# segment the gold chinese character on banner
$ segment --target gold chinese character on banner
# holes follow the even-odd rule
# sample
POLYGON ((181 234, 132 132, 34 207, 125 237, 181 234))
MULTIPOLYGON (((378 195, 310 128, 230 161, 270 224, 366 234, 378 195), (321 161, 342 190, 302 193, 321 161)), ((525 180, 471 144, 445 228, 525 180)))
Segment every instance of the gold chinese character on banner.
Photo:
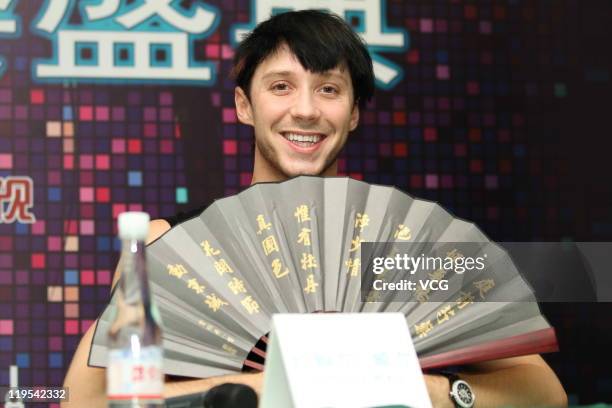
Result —
POLYGON ((246 293, 246 289, 242 280, 235 277, 233 277, 231 281, 228 284, 229 289, 236 295, 240 293, 246 293))
POLYGON ((466 306, 473 303, 475 298, 473 294, 471 293, 461 292, 459 297, 456 301, 457 307, 458 309, 462 309, 466 306))
POLYGON ((305 253, 302 253, 301 264, 301 268, 304 270, 315 268, 318 266, 314 257, 314 255, 305 253))
POLYGON ((450 251, 446 254, 447 256, 448 257, 452 259, 463 258, 464 256, 462 253, 458 252, 458 250, 456 248, 450 251))
POLYGON ((287 267, 283 270, 283 266, 280 260, 280 259, 277 258, 272 261, 271 265, 274 276, 278 279, 279 279, 287 275, 288 275, 289 271, 287 267))
POLYGON ((174 265, 168 264, 167 266, 167 270, 170 276, 174 276, 180 279, 184 275, 188 273, 184 266, 182 264, 178 264, 174 265))
POLYGON ((351 274, 349 275, 354 277, 359 275, 360 273, 360 258, 355 258, 357 259, 350 258, 349 260, 345 261, 345 265, 346 265, 348 269, 347 272, 351 274))
POLYGON ((436 280, 440 280, 444 278, 446 274, 446 271, 443 269, 439 269, 429 274, 428 274, 431 279, 436 280))
POLYGON ((188 288, 193 290, 198 294, 202 294, 204 291, 205 287, 204 285, 200 285, 196 279, 194 278, 187 280, 187 284, 188 288))
POLYGON ((431 320, 428 320, 421 323, 415 325, 415 331, 419 338, 425 337, 433 328, 433 323, 432 325, 431 320))
POLYGON ((265 255, 269 255, 271 253, 275 251, 278 252, 279 250, 277 243, 274 236, 272 235, 271 235, 267 237, 261 242, 264 250, 265 255))
POLYGON ((309 216, 309 209, 307 205, 302 204, 295 209, 294 216, 298 219, 298 223, 301 223, 305 221, 310 221, 311 219, 309 216))
POLYGON ((354 252, 360 248, 360 244, 365 241, 364 240, 358 236, 357 237, 351 240, 351 247, 349 250, 349 252, 354 252))
POLYGON ((306 287, 304 288, 304 292, 309 293, 315 293, 316 289, 319 285, 315 280, 314 278, 314 274, 310 274, 307 278, 306 287))
POLYGON ((241 302, 241 303, 245 308, 249 314, 259 313, 259 306, 257 302, 249 295, 244 298, 241 302))
POLYGON ((204 327, 208 332, 213 333, 217 336, 222 338, 229 343, 235 343, 235 339, 224 332, 220 330, 215 326, 202 320, 198 320, 198 324, 204 327))
POLYGON ((255 219, 257 222, 257 226, 260 230, 257 230, 257 235, 261 235, 262 232, 265 231, 269 230, 272 226, 273 225, 268 222, 267 224, 265 219, 264 218, 263 214, 259 214, 255 219))
POLYGON ((210 244, 208 240, 204 240, 200 245, 207 256, 215 256, 220 254, 220 252, 218 249, 214 249, 210 244))
POLYGON ((485 299, 484 295, 491 289, 495 286, 495 283, 493 279, 487 279, 483 280, 474 282, 474 286, 481 292, 479 292, 481 299, 485 299))
POLYGON ((406 226, 402 224, 401 224, 399 225, 398 225, 397 229, 394 234, 394 238, 398 240, 410 240, 411 238, 411 229, 406 226))
POLYGON ((232 355, 236 355, 237 353, 237 349, 227 344, 223 344, 222 347, 222 349, 232 355))
POLYGON ((379 291, 371 291, 373 290, 369 291, 365 301, 368 302, 378 302, 378 301, 380 298, 381 297, 379 291))
POLYGON ((221 259, 218 261, 214 261, 214 266, 216 270, 219 274, 221 276, 226 273, 233 273, 233 271, 230 266, 225 259, 221 259))
POLYGON ((357 213, 355 223, 355 228, 359 228, 360 232, 363 231, 364 227, 369 225, 369 220, 370 220, 369 216, 365 213, 357 213))
POLYGON ((311 245, 310 236, 311 229, 307 228, 302 228, 300 233, 298 235, 298 243, 301 243, 306 246, 310 246, 311 245))
POLYGON ((224 301, 215 294, 210 294, 206 296, 206 300, 204 302, 211 310, 215 312, 219 310, 222 306, 227 305, 228 305, 228 303, 224 301))
POLYGON ((420 288, 415 289, 415 293, 417 301, 421 303, 426 302, 429 298, 429 291, 425 289, 423 289, 419 287, 420 288))
POLYGON ((437 311, 437 323, 440 324, 450 319, 450 317, 455 315, 455 311, 452 309, 450 305, 446 305, 437 311))

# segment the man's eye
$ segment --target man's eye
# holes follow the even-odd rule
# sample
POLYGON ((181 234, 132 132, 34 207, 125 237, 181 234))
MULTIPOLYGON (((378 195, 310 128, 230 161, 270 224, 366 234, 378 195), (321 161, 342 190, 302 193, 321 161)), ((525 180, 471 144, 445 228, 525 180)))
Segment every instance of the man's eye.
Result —
POLYGON ((331 86, 325 86, 321 88, 324 93, 335 94, 339 93, 338 92, 338 91, 335 87, 331 86))
POLYGON ((273 90, 284 91, 288 89, 288 84, 284 83, 279 83, 272 85, 272 87, 273 90))

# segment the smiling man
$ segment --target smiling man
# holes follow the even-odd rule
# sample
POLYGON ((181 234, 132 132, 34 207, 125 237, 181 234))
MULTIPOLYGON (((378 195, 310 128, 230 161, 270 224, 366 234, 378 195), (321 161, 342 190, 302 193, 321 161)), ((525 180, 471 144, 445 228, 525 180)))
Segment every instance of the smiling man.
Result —
POLYGON ((358 125, 359 110, 354 101, 350 75, 345 66, 337 67, 323 73, 311 72, 304 67, 286 44, 282 44, 276 51, 260 64, 253 77, 249 88, 236 87, 235 97, 238 117, 241 122, 253 126, 255 133, 254 181, 280 181, 299 174, 318 175, 331 175, 337 172, 337 158, 348 137, 348 133, 358 125))
MULTIPOLYGON (((308 10, 278 15, 260 24, 237 48, 233 75, 236 80, 235 99, 237 115, 241 122, 253 127, 255 141, 253 183, 281 181, 297 175, 314 175, 333 176, 337 174, 337 157, 359 120, 359 111, 373 94, 374 82, 371 59, 366 48, 359 38, 341 18, 322 12, 308 10)), ((533 355, 486 362, 469 367, 457 375, 473 390, 477 407, 514 406, 566 406, 566 395, 556 376, 539 355, 533 355)), ((65 386, 70 387, 71 406, 105 406, 105 370, 86 366, 94 325, 81 340, 65 381, 65 386)), ((242 374, 198 380, 166 382, 166 396, 197 392, 225 382, 241 382, 261 390, 262 374, 242 374)), ((428 391, 435 407, 460 406, 461 401, 448 395, 456 378, 439 375, 425 375, 428 391)), ((148 241, 154 240, 176 223, 193 214, 152 221, 148 241)), ((113 284, 120 278, 117 271, 113 284)))
POLYGON ((253 181, 280 181, 299 174, 318 175, 335 175, 337 171, 337 157, 346 142, 348 135, 358 125, 359 111, 372 96, 374 89, 372 62, 367 50, 349 26, 340 19, 324 13, 309 10, 281 15, 259 25, 252 34, 242 41, 236 53, 233 75, 236 80, 235 103, 239 120, 255 129, 255 149, 253 181))

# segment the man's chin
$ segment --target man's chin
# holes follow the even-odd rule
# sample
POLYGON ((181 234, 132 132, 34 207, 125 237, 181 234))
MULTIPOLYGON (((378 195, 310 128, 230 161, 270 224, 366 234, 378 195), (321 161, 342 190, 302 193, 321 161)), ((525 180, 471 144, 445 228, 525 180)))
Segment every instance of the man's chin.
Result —
POLYGON ((324 157, 319 156, 311 160, 307 160, 290 157, 285 157, 284 160, 277 160, 274 167, 288 178, 296 177, 301 175, 310 176, 318 176, 335 175, 336 171, 336 156, 333 157, 333 160, 324 160, 324 157))
POLYGON ((291 178, 301 176, 320 176, 321 174, 321 172, 313 171, 297 171, 295 172, 286 173, 284 174, 288 177, 286 178, 291 178))
POLYGON ((288 177, 286 178, 291 178, 299 176, 320 176, 325 170, 320 167, 302 167, 298 168, 286 169, 282 172, 288 177))

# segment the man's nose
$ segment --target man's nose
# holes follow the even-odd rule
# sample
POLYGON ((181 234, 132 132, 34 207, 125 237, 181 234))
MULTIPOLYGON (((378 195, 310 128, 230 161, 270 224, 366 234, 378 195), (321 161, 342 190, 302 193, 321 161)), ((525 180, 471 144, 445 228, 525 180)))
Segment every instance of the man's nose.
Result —
POLYGON ((291 115, 295 118, 310 121, 318 119, 320 115, 320 111, 315 99, 315 95, 310 92, 303 91, 299 93, 293 103, 290 110, 291 115))

